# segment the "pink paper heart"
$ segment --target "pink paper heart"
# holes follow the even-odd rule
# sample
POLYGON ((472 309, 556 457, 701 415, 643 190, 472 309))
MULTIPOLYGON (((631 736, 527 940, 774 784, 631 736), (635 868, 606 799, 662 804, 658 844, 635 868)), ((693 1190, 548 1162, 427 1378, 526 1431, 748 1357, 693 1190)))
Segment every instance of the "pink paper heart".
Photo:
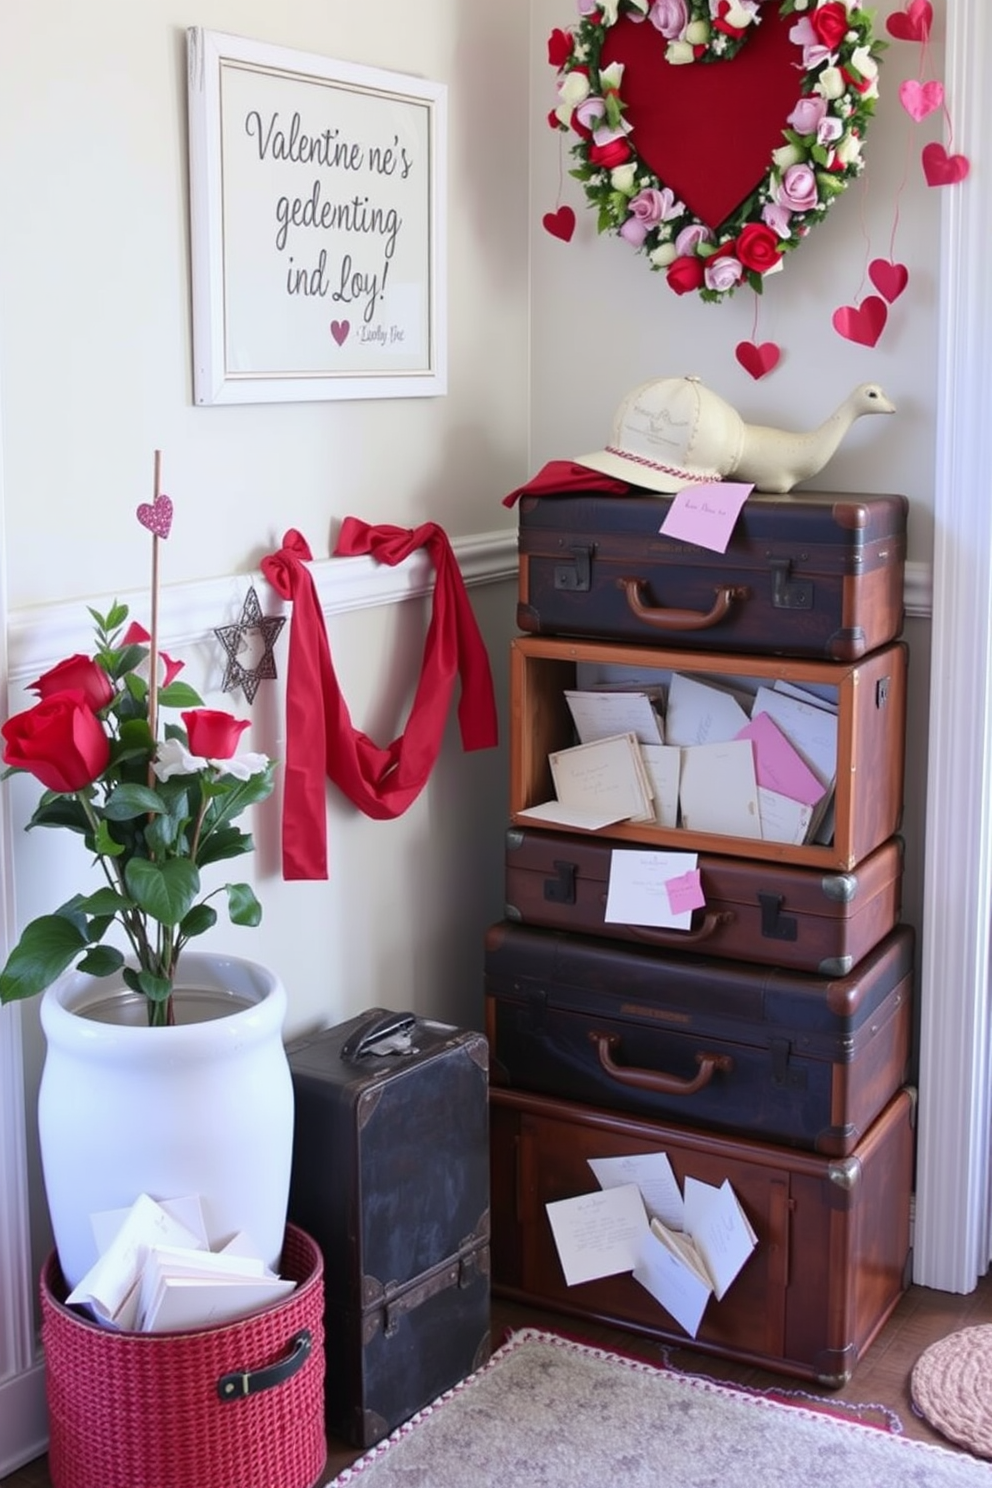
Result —
POLYGON ((933 12, 930 0, 913 0, 903 11, 894 13, 887 18, 886 24, 889 34, 897 39, 924 42, 928 39, 932 24, 933 12))
POLYGON ((960 182, 967 176, 969 169, 968 158, 960 154, 949 156, 944 146, 937 142, 933 142, 922 148, 921 157, 925 178, 929 186, 951 185, 960 182))
POLYGON ((350 330, 350 322, 347 320, 342 321, 332 320, 330 327, 332 336, 338 346, 342 346, 349 334, 350 330))
POLYGON ((574 232, 576 219, 572 208, 566 205, 561 207, 555 212, 545 214, 542 220, 545 230, 551 235, 565 242, 569 242, 574 232))
POLYGON ((888 311, 884 300, 877 296, 867 296, 859 307, 847 306, 836 309, 831 321, 838 334, 851 341, 871 347, 876 344, 886 323, 888 311))
POLYGON ((138 506, 136 514, 140 524, 158 537, 168 538, 171 528, 173 513, 173 504, 167 495, 159 494, 151 504, 143 503, 138 506))
POLYGON ((890 305, 904 292, 908 282, 909 272, 904 264, 875 258, 869 265, 868 272, 872 283, 890 305))
POLYGON ((915 80, 906 80, 901 83, 898 90, 901 104, 906 112, 917 122, 944 105, 944 87, 940 81, 929 81, 922 84, 915 80))
POLYGON ((759 344, 748 341, 742 341, 736 346, 735 355, 739 363, 756 381, 774 369, 780 360, 781 352, 777 344, 769 341, 759 344))

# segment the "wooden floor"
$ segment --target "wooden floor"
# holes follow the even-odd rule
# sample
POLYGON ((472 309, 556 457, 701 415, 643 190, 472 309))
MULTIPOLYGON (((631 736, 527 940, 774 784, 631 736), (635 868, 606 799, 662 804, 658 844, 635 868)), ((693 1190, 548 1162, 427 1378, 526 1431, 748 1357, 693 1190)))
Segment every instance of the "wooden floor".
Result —
MULTIPOLYGON (((825 1400, 877 1405, 897 1413, 907 1436, 934 1441, 957 1451, 914 1413, 909 1393, 909 1379, 914 1362, 929 1344, 960 1328, 992 1322, 992 1276, 986 1276, 972 1293, 963 1297, 914 1286, 905 1294, 888 1324, 860 1362, 848 1384, 837 1395, 823 1394, 825 1400)), ((688 1348, 668 1348, 637 1336, 512 1304, 494 1298, 492 1307, 493 1343, 497 1347, 508 1330, 531 1326, 562 1331, 602 1346, 671 1365, 687 1373, 703 1374, 753 1389, 813 1393, 807 1383, 746 1366, 715 1360, 688 1348)), ((52 1488, 45 1457, 0 1481, 0 1488, 52 1488)), ((331 1440, 324 1482, 329 1482, 359 1454, 353 1447, 331 1440)))

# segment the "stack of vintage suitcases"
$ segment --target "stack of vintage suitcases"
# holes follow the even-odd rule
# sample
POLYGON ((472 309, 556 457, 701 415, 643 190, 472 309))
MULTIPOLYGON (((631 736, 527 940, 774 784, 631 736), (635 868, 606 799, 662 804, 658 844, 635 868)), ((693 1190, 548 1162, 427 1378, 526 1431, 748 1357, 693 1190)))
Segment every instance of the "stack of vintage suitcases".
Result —
POLYGON ((502 1295, 670 1341, 688 1342, 682 1327, 629 1272, 567 1285, 546 1205, 596 1190, 588 1159, 665 1152, 680 1186, 689 1176, 716 1187, 729 1180, 758 1242, 732 1286, 705 1309, 694 1344, 702 1350, 839 1387, 889 1315, 909 1280, 914 1100, 910 1079, 913 1014, 913 934, 900 920, 907 651, 901 635, 908 503, 901 495, 750 496, 724 555, 668 539, 659 531, 672 497, 564 492, 523 498, 519 512, 519 629, 511 655, 511 824, 507 834, 505 918, 486 935, 486 1010, 490 1055, 493 1289, 502 1295), (529 812, 556 797, 550 757, 578 742, 567 692, 640 691, 664 704, 675 677, 726 691, 743 707, 765 689, 793 698, 834 741, 835 778, 818 828, 804 839, 779 840, 688 829, 681 817, 566 830, 529 812), (608 914, 614 855, 629 851, 695 853, 704 898, 685 930, 629 923, 608 914))

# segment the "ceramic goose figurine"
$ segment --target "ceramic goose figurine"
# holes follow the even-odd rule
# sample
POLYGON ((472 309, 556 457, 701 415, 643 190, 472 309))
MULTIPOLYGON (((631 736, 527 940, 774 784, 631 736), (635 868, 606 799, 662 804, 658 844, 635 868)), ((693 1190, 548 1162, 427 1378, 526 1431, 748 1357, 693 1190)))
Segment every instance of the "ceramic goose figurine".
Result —
POLYGON ((878 384, 866 383, 857 386, 832 415, 816 428, 805 432, 795 432, 743 422, 743 439, 736 461, 726 473, 724 479, 753 483, 756 491, 786 495, 797 483, 818 474, 835 452, 854 421, 866 414, 892 414, 897 410, 878 384))

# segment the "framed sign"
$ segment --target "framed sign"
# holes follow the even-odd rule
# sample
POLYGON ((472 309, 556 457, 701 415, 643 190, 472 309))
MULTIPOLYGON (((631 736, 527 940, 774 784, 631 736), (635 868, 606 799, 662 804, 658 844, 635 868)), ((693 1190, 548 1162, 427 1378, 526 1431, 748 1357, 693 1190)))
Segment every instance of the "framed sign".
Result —
POLYGON ((194 401, 203 404, 441 395, 446 392, 445 276, 446 86, 193 27, 188 42, 194 401))

